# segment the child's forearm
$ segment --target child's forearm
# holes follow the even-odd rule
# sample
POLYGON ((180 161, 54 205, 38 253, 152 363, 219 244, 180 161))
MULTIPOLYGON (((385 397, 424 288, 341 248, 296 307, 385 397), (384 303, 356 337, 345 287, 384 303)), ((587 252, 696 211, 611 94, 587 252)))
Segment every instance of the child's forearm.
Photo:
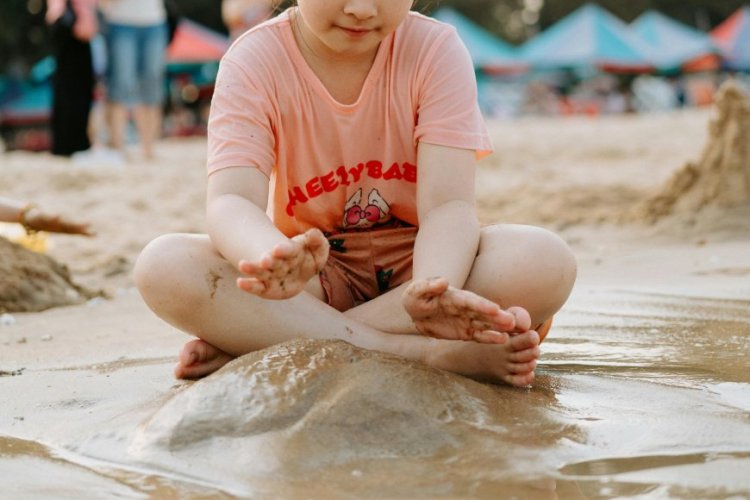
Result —
POLYGON ((474 206, 470 202, 456 200, 447 202, 433 208, 422 218, 414 247, 413 268, 413 280, 437 277, 447 278, 450 285, 456 288, 463 288, 477 254, 480 235, 480 229, 474 206))
POLYGON ((225 194, 212 199, 207 208, 207 223, 209 228, 208 232, 214 246, 233 266, 238 267, 240 260, 256 261, 266 252, 272 249, 276 244, 289 240, 286 236, 277 229, 263 210, 251 201, 238 195, 230 194, 225 194))

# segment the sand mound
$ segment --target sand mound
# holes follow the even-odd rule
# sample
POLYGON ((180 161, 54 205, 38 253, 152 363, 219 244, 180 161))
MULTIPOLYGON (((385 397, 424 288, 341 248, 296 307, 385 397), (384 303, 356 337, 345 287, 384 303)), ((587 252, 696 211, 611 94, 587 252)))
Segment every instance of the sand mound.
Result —
POLYGON ((729 208, 750 202, 750 101, 739 86, 732 80, 722 86, 717 94, 715 116, 709 124, 709 139, 698 162, 689 162, 672 176, 658 193, 636 207, 627 219, 639 221, 653 222, 665 216, 673 214, 693 214, 708 207, 729 208))
POLYGON ((30 251, 19 245, 0 237, 0 304, 0 313, 42 311, 53 307, 80 303, 100 294, 75 284, 71 279, 68 269, 48 256, 30 251))
POLYGON ((514 470, 521 453, 532 445, 549 446, 559 437, 554 430, 563 431, 564 426, 544 416, 546 404, 530 405, 521 403, 530 396, 523 390, 486 385, 399 358, 357 348, 342 341, 297 340, 243 356, 171 398, 135 435, 130 447, 131 457, 143 463, 189 475, 197 474, 235 485, 239 492, 255 478, 283 473, 284 477, 294 477, 360 461, 401 457, 422 463, 430 457, 443 457, 425 467, 445 467, 444 458, 451 457, 493 463, 493 471, 514 470), (549 431, 543 438, 537 431, 541 425, 549 431), (222 453, 217 463, 214 452, 222 453))

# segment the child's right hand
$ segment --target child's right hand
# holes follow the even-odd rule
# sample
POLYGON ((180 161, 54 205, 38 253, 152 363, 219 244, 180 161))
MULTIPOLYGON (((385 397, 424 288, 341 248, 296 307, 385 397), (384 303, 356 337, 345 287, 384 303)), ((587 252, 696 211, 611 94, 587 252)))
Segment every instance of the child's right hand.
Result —
POLYGON ((320 272, 327 261, 330 244, 319 229, 311 229, 306 232, 277 245, 261 257, 257 262, 241 261, 239 265, 239 271, 246 275, 237 279, 237 286, 244 291, 254 294, 266 299, 278 300, 291 298, 301 292, 305 287, 308 281, 320 272))
POLYGON ((504 344, 512 336, 529 331, 532 322, 527 311, 520 307, 512 307, 506 310, 501 309, 497 304, 470 291, 451 287, 444 278, 433 278, 424 280, 414 280, 405 290, 402 297, 402 304, 411 317, 418 332, 424 335, 444 340, 472 340, 480 343, 495 344, 504 344))

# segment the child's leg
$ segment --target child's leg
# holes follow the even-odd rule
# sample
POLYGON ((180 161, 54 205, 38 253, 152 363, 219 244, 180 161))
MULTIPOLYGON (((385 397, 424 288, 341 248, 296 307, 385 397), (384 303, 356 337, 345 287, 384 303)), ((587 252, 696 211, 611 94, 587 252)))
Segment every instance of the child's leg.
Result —
MULTIPOLYGON (((576 263, 571 251, 563 241, 553 233, 533 226, 502 224, 483 228, 477 257, 465 285, 465 289, 499 304, 504 309, 520 306, 528 311, 531 317, 531 327, 536 328, 560 309, 571 292, 576 277, 576 263)), ((410 283, 406 283, 379 297, 346 312, 347 316, 373 327, 395 333, 409 333, 414 331, 412 320, 402 306, 403 300, 402 295, 410 283)))
POLYGON ((240 290, 235 283, 240 274, 214 250, 207 237, 191 235, 170 235, 159 238, 145 248, 136 265, 135 278, 144 299, 155 313, 179 329, 195 335, 220 351, 198 352, 209 348, 199 342, 183 353, 188 357, 206 355, 203 360, 213 364, 206 372, 211 372, 231 357, 296 338, 342 339, 360 347, 396 354, 441 368, 479 378, 501 380, 514 385, 528 385, 533 379, 533 372, 538 354, 538 336, 533 331, 514 337, 507 344, 493 345, 454 341, 442 341, 414 335, 391 335, 347 317, 324 303, 307 291, 287 300, 266 300, 240 290))

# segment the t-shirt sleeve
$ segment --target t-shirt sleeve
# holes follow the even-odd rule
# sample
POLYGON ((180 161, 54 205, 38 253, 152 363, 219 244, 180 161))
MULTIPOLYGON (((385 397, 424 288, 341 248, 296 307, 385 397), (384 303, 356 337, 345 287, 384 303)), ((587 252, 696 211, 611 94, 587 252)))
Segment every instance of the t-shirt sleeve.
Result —
POLYGON ((239 64, 225 57, 220 66, 211 105, 208 127, 207 163, 208 175, 222 169, 232 167, 257 167, 269 178, 275 162, 275 136, 273 130, 273 120, 274 112, 266 90, 239 64))
POLYGON ((459 148, 476 150, 477 158, 485 157, 493 151, 489 135, 478 105, 476 77, 470 55, 454 29, 451 29, 434 44, 425 60, 424 65, 418 73, 419 86, 417 112, 417 124, 414 134, 414 141, 459 148))

